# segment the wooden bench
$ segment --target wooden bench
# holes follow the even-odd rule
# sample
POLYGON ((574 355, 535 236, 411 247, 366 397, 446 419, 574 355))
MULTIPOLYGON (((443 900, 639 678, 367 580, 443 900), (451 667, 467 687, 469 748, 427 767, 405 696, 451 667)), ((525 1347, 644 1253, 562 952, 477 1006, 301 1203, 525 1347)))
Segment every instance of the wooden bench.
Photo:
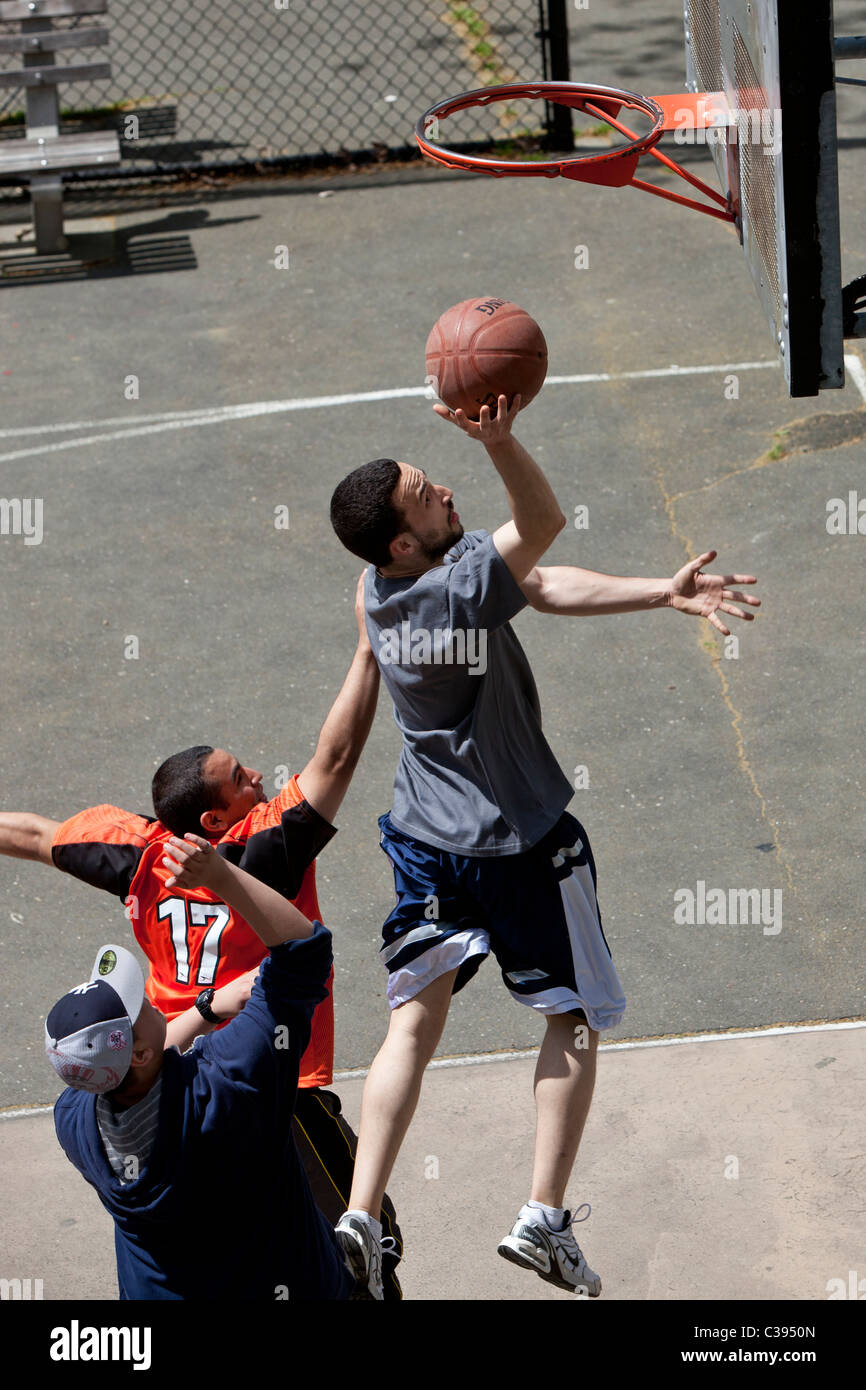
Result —
POLYGON ((120 163, 119 139, 115 131, 99 131, 61 136, 58 84, 106 78, 111 74, 110 62, 63 64, 55 62, 55 54, 68 49, 100 47, 108 43, 108 29, 97 24, 63 29, 52 26, 52 19, 107 13, 107 0, 0 0, 0 25, 7 26, 17 22, 21 26, 15 34, 0 33, 0 53, 23 53, 23 69, 0 70, 0 87, 26 89, 26 138, 0 142, 0 174, 27 176, 30 186, 37 253, 56 253, 67 249, 63 229, 62 172, 120 163))

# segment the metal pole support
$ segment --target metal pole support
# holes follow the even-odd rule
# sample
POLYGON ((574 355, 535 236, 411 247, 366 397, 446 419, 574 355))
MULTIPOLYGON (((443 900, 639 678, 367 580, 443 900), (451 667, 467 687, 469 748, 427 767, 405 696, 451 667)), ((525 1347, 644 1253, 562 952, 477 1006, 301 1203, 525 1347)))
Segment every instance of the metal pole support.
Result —
MULTIPOLYGON (((546 24, 543 18, 540 34, 544 44, 544 78, 554 81, 570 82, 569 41, 566 0, 546 0, 546 24)), ((574 148, 574 139, 571 109, 557 104, 547 103, 547 130, 550 147, 557 152, 571 152, 574 148)))
POLYGON ((66 250, 68 243, 63 231, 63 203, 62 178, 59 173, 31 176, 30 189, 37 254, 57 254, 66 250))
MULTIPOLYGON (((31 175, 30 189, 37 254, 56 254, 67 249, 67 240, 63 233, 62 179, 58 173, 31 175)), ((48 83, 26 89, 27 134, 29 138, 46 139, 56 137, 59 132, 59 100, 57 84, 48 83)), ((32 52, 25 49, 23 60, 25 68, 46 68, 55 64, 54 51, 32 52)), ((21 34, 26 35, 43 27, 43 21, 37 17, 21 21, 21 34)), ((36 4, 31 7, 35 13, 36 4)))

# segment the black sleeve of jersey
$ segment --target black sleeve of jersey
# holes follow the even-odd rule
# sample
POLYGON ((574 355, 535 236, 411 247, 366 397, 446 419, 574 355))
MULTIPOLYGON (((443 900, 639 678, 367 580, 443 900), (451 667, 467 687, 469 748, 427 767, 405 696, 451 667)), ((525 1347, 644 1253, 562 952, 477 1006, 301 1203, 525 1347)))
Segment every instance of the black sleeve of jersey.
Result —
POLYGON ((56 867, 90 885, 116 895, 124 902, 127 898, 142 855, 142 849, 132 845, 89 841, 57 845, 52 848, 52 857, 56 867))
POLYGON ((306 802, 302 802, 283 811, 280 823, 254 833, 243 843, 229 841, 218 845, 218 852, 242 869, 289 899, 294 899, 299 892, 307 868, 336 833, 336 829, 306 802))

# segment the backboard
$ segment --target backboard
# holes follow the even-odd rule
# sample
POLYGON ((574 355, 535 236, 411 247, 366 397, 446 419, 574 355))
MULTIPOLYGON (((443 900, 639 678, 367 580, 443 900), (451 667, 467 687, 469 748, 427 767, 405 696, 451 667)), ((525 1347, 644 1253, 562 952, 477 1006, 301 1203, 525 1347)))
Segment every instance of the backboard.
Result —
POLYGON ((745 257, 770 328, 791 396, 816 395, 818 390, 844 386, 842 303, 836 138, 832 0, 683 0, 688 90, 692 92, 724 93, 735 123, 695 135, 710 145, 721 186, 737 217, 745 257))

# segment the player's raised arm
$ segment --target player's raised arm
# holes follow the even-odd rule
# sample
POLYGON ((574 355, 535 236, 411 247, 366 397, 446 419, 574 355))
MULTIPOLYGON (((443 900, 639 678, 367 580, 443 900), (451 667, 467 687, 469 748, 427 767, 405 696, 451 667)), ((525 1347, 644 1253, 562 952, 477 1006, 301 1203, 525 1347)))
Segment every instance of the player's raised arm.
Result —
POLYGON ((51 849, 53 838, 61 823, 32 813, 2 812, 0 816, 0 854, 43 863, 49 865, 53 864, 51 849))
POLYGON ((235 909, 268 948, 290 941, 310 937, 313 932, 312 924, 297 908, 277 891, 231 863, 217 852, 203 837, 188 834, 182 839, 172 836, 162 863, 171 870, 173 876, 166 881, 166 886, 187 889, 204 886, 235 909))
POLYGON ((363 573, 357 583, 355 595, 355 616, 358 629, 358 645, 344 683, 321 729, 313 757, 299 775, 298 784, 305 799, 325 820, 332 822, 347 791, 374 719, 379 685, 379 671, 370 646, 364 618, 363 573))
POLYGON ((240 1013, 248 1001, 260 968, 256 966, 230 983, 215 990, 209 1008, 218 1023, 207 1021, 195 1004, 169 1022, 166 1029, 165 1047, 175 1046, 181 1052, 188 1050, 197 1037, 210 1032, 221 1023, 229 1021, 240 1013))
POLYGON ((512 435, 511 427, 520 405, 520 396, 516 394, 509 409, 506 396, 498 398, 497 414, 492 420, 488 406, 481 407, 479 422, 471 421, 461 409, 453 413, 444 406, 434 406, 435 413, 450 420, 466 433, 483 443, 504 484, 513 520, 493 533, 494 544, 518 583, 528 574, 567 522, 552 489, 540 467, 512 435))
POLYGON ((649 579, 611 576, 574 567, 538 567, 532 570, 520 584, 531 606, 544 613, 571 616, 608 615, 667 606, 692 615, 706 617, 724 636, 730 633, 715 615, 718 610, 748 621, 752 621, 755 615, 732 606, 736 602, 753 607, 760 607, 760 599, 729 589, 729 584, 750 585, 757 582, 755 576, 739 574, 717 575, 702 573, 702 566, 716 557, 716 551, 709 551, 687 563, 670 579, 649 579))

